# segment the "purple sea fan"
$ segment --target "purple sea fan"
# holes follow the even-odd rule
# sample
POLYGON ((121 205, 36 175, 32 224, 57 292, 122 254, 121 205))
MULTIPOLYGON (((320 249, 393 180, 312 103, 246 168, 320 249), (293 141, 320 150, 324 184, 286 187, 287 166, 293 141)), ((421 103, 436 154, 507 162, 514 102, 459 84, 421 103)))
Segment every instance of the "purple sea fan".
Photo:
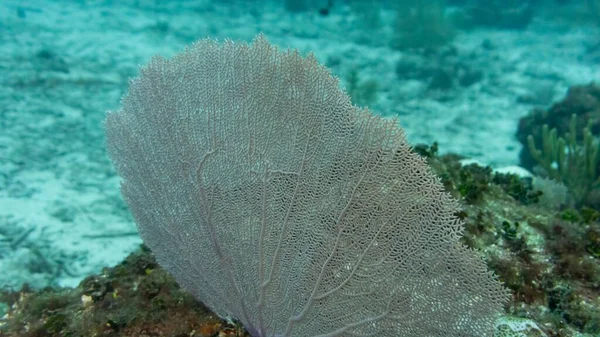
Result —
POLYGON ((304 58, 295 50, 280 51, 259 34, 251 44, 201 40, 170 60, 155 57, 132 82, 121 111, 109 113, 106 122, 109 155, 122 179, 122 193, 133 214, 142 237, 159 262, 185 288, 219 315, 239 320, 254 337, 279 336, 415 336, 489 336, 508 293, 475 252, 460 244, 462 225, 455 215, 459 205, 447 194, 421 157, 413 153, 396 121, 383 119, 352 105, 334 77, 310 55, 304 58))

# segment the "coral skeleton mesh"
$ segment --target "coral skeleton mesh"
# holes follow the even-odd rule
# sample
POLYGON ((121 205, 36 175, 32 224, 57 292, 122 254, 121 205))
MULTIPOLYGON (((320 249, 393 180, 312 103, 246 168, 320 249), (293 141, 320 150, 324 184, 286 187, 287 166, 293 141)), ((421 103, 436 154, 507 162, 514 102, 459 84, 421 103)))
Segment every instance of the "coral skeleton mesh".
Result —
POLYGON ((353 105, 334 77, 311 54, 304 58, 295 50, 280 51, 259 34, 251 44, 203 39, 169 60, 155 56, 132 83, 121 110, 107 114, 106 127, 109 154, 122 180, 122 193, 135 218, 141 236, 160 264, 184 287, 217 314, 239 320, 253 337, 280 336, 415 336, 489 336, 508 293, 477 254, 460 243, 463 224, 456 218, 457 202, 448 195, 422 158, 413 153, 396 121, 383 119, 353 105))

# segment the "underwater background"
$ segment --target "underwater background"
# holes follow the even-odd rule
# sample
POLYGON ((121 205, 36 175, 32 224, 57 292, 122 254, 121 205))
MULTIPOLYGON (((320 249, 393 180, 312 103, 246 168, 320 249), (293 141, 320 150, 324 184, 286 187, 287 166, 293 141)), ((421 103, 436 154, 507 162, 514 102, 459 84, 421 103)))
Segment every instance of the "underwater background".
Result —
MULTIPOLYGON (((600 336, 600 131, 600 72, 600 0, 394 0, 157 1, 0 1, 0 287, 4 289, 0 306, 0 336, 4 325, 14 327, 15 321, 31 314, 30 323, 42 335, 60 335, 71 326, 71 310, 54 327, 47 308, 63 313, 72 301, 82 301, 82 297, 63 299, 63 286, 93 293, 94 304, 118 300, 116 280, 132 269, 103 269, 119 265, 130 253, 128 265, 148 279, 128 279, 119 284, 146 282, 176 288, 167 275, 148 271, 156 268, 148 254, 138 249, 141 243, 135 224, 119 193, 119 180, 106 155, 103 122, 107 111, 118 110, 129 81, 154 54, 170 57, 198 39, 209 38, 249 41, 261 31, 272 44, 313 54, 336 75, 354 103, 385 117, 397 117, 414 149, 427 158, 450 192, 464 204, 465 243, 481 252, 490 267, 514 294, 496 336, 600 336), (24 293, 39 299, 38 307, 23 305, 24 293), (35 293, 49 286, 48 293, 35 293)), ((195 329, 209 336, 219 333, 244 334, 223 323, 204 322, 195 329)), ((133 333, 131 316, 124 315, 115 334, 133 333)), ((156 313, 177 301, 169 296, 160 308, 137 306, 156 313)), ((80 327, 79 333, 86 335, 91 331, 80 327)), ((163 326, 166 336, 173 332, 163 326)), ((171 329, 182 328, 173 322, 171 329)))

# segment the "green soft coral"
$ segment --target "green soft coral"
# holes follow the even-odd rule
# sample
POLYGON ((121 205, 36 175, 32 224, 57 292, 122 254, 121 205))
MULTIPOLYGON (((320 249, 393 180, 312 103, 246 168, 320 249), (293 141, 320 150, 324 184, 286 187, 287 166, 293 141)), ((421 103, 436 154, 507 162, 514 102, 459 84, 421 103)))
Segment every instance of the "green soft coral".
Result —
POLYGON ((528 143, 531 154, 548 176, 554 180, 564 184, 568 189, 573 202, 577 205, 585 204, 590 192, 600 185, 600 178, 598 174, 599 158, 598 153, 600 148, 597 137, 593 135, 588 127, 583 129, 583 140, 580 144, 577 140, 576 122, 578 118, 573 113, 569 125, 569 131, 564 137, 557 137, 557 130, 544 125, 542 131, 542 149, 536 148, 533 136, 528 136, 528 143))

